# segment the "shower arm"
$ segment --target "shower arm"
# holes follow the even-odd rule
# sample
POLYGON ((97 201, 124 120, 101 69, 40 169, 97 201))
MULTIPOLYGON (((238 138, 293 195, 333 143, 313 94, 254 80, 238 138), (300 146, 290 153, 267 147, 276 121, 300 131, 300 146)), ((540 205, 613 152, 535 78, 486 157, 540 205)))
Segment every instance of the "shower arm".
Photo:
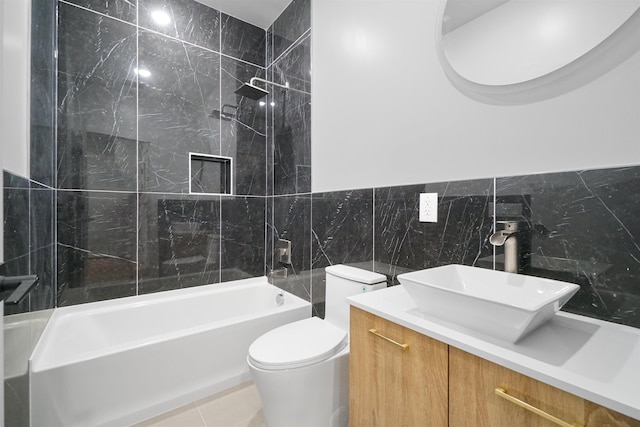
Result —
POLYGON ((252 77, 249 84, 253 86, 255 86, 254 81, 258 81, 262 82, 266 84, 270 84, 275 86, 293 91, 309 95, 311 95, 311 93, 301 90, 293 88, 288 85, 288 83, 285 85, 266 80, 258 77, 252 77))

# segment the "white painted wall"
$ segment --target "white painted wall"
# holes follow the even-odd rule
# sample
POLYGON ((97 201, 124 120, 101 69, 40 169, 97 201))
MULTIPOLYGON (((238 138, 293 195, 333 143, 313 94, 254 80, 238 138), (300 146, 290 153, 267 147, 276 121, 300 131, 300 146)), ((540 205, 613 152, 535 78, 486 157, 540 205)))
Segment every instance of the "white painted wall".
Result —
POLYGON ((29 178, 29 137, 30 115, 29 105, 30 93, 30 40, 31 2, 26 0, 0 0, 1 12, 0 29, 2 44, 0 55, 2 59, 0 65, 1 76, 0 81, 0 144, 3 154, 2 168, 15 174, 29 178))
POLYGON ((640 164, 640 52, 618 67, 587 85, 562 96, 533 104, 518 106, 498 106, 483 104, 465 97, 450 84, 440 66, 435 49, 435 28, 440 0, 312 0, 313 103, 312 112, 312 188, 315 192, 433 182, 640 164))

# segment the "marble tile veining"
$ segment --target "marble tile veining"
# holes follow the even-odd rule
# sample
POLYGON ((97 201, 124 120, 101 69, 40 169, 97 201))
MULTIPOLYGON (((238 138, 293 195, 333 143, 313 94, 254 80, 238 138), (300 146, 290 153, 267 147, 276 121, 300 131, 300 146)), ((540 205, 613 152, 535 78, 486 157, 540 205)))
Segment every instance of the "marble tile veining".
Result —
MULTIPOLYGON (((277 195, 306 193, 311 191, 311 96, 300 92, 273 87, 267 101, 268 111, 269 137, 273 138, 272 145, 272 156, 269 160, 273 178, 273 193, 277 195)), ((281 84, 287 84, 291 87, 301 91, 310 92, 311 59, 310 50, 310 38, 305 38, 295 45, 268 68, 268 79, 281 84)), ((274 25, 278 25, 279 19, 274 25)))
MULTIPOLYGON (((5 171, 4 176, 3 201, 4 259, 0 269, 0 275, 8 276, 37 275, 40 281, 18 305, 5 305, 5 314, 15 314, 30 311, 52 308, 55 304, 55 276, 53 272, 54 254, 54 226, 53 222, 54 196, 54 190, 48 188, 5 171)), ((9 294, 8 290, 2 297, 6 298, 9 294)))
POLYGON ((266 199, 262 197, 236 197, 222 197, 222 232, 221 267, 222 281, 228 281, 265 275, 265 225, 264 220, 266 212, 266 199))
POLYGON ((222 21, 221 40, 221 52, 226 55, 263 67, 265 66, 266 38, 266 32, 265 30, 223 13, 221 16, 222 21))
POLYGON ((75 191, 57 191, 57 261, 58 305, 61 306, 134 295, 137 269, 136 244, 136 193, 119 193, 75 191))
POLYGON ((313 193, 312 198, 312 214, 313 268, 324 267, 336 264, 351 263, 372 260, 373 254, 373 230, 374 226, 373 209, 373 193, 372 189, 324 193, 313 193))
POLYGON ((136 75, 136 44, 137 40, 135 27, 61 2, 59 6, 58 63, 58 127, 57 148, 58 170, 58 188, 97 190, 136 190, 136 75))
POLYGON ((289 51, 270 67, 273 73, 272 77, 273 81, 283 84, 287 84, 291 87, 300 90, 311 93, 311 37, 308 33, 304 38, 290 47, 289 51))
POLYGON ((291 91, 275 88, 270 96, 270 101, 275 105, 269 110, 273 117, 273 125, 271 131, 273 138, 273 178, 274 194, 278 195, 287 194, 297 194, 311 191, 311 133, 309 128, 311 113, 311 96, 291 91))
POLYGON ((188 193, 189 169, 189 152, 205 154, 220 154, 220 120, 210 117, 212 110, 220 108, 220 55, 164 36, 142 30, 139 35, 139 68, 148 70, 149 75, 140 77, 139 102, 139 191, 157 191, 179 193, 188 193))
MULTIPOLYGON (((5 186, 3 191, 4 247, 4 266, 5 271, 1 272, 2 275, 11 275, 28 274, 30 267, 29 263, 30 233, 30 221, 24 221, 30 217, 30 192, 29 188, 9 188, 5 186)), ((8 173, 4 172, 5 184, 8 173)))
POLYGON ((233 157, 235 161, 235 194, 242 195, 255 195, 266 196, 266 157, 267 153, 266 140, 266 107, 254 100, 235 94, 235 90, 254 76, 264 78, 264 69, 230 58, 222 57, 221 66, 221 103, 225 113, 231 113, 231 116, 223 116, 219 119, 222 139, 221 146, 222 155, 233 157))
POLYGON ((145 193, 139 196, 139 293, 143 294, 207 284, 218 283, 220 279, 220 196, 195 196, 145 193))
POLYGON ((311 27, 310 0, 293 0, 273 24, 270 28, 271 45, 272 53, 271 59, 268 64, 269 65, 281 55, 301 36, 311 27))
POLYGON ((267 226, 271 241, 267 251, 267 262, 268 268, 282 268, 283 266, 272 259, 273 253, 273 246, 278 239, 283 239, 291 241, 291 253, 292 263, 288 267, 288 278, 274 281, 276 285, 308 301, 311 299, 311 265, 310 252, 311 214, 311 195, 297 195, 295 196, 282 196, 270 197, 268 201, 271 206, 269 211, 272 216, 269 217, 267 226))
POLYGON ((39 285, 29 293, 29 311, 42 310, 54 307, 56 301, 55 286, 56 282, 55 263, 55 233, 54 213, 55 207, 55 190, 33 184, 30 193, 30 211, 29 215, 30 221, 30 274, 38 275, 39 285))
POLYGON ((137 5, 137 0, 64 0, 70 3, 89 9, 96 12, 134 24, 136 23, 137 5))
POLYGON ((493 222, 490 212, 493 197, 493 181, 488 180, 466 181, 375 189, 375 250, 376 270, 394 278, 405 269, 415 270, 453 263, 475 265, 479 258, 492 255, 492 247, 488 242, 493 222), (438 223, 419 223, 418 212, 419 194, 423 192, 438 192, 438 223))
POLYGON ((31 9, 31 61, 30 112, 30 165, 31 179, 51 187, 55 187, 55 145, 56 131, 55 127, 56 113, 56 77, 57 66, 54 52, 56 48, 56 22, 55 15, 56 3, 48 0, 32 0, 31 9))
POLYGON ((640 167, 631 167, 545 174, 499 178, 497 182, 497 197, 516 196, 521 202, 530 204, 530 217, 523 232, 530 236, 531 246, 527 264, 520 268, 522 273, 555 278, 581 284, 581 289, 565 306, 566 310, 640 327, 640 290, 636 284, 640 271, 640 221, 638 214, 640 207, 640 196, 629 189, 640 188, 640 167))
POLYGON ((373 209, 373 189, 312 194, 312 269, 314 273, 312 277, 312 302, 316 311, 324 313, 324 298, 326 290, 324 267, 337 264, 355 264, 360 268, 373 270, 373 230, 374 226, 373 209))

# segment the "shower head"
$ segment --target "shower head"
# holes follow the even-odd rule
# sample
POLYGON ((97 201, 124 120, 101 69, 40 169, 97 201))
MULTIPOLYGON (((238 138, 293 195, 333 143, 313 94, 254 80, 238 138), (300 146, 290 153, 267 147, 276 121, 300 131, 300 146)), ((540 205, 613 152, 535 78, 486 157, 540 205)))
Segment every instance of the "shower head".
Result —
POLYGON ((239 88, 234 92, 240 95, 254 100, 258 100, 269 94, 269 91, 266 90, 255 85, 255 82, 258 81, 286 89, 305 94, 310 95, 310 93, 302 90, 296 89, 289 87, 288 83, 284 85, 266 80, 256 77, 251 78, 249 83, 245 83, 239 88))
POLYGON ((236 90, 235 93, 253 100, 258 100, 264 97, 270 93, 266 90, 256 86, 251 83, 244 83, 241 87, 236 90))

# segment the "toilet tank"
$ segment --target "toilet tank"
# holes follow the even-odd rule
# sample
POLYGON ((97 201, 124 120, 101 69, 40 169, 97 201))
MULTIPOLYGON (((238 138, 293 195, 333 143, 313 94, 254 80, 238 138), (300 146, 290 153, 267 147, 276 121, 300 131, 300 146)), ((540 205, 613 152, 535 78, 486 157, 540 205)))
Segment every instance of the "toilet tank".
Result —
POLYGON ((381 274, 345 265, 334 265, 325 268, 326 277, 325 320, 349 332, 349 305, 346 300, 347 297, 361 293, 368 292, 386 287, 386 276, 381 274))

